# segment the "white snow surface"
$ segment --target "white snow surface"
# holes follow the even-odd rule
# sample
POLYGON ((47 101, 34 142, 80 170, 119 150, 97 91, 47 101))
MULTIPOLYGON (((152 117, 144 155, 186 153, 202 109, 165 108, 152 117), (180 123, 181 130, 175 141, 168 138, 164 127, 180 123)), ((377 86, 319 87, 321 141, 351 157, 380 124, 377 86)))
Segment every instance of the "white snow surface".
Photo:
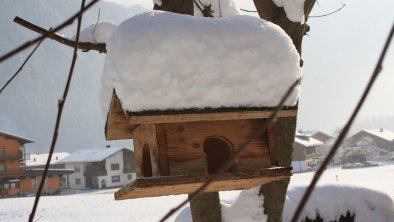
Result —
MULTIPOLYGON (((79 40, 81 42, 102 43, 107 43, 110 38, 117 27, 117 25, 110 22, 102 21, 104 22, 98 22, 100 23, 90 25, 82 30, 81 29, 79 40)), ((73 36, 72 40, 75 40, 76 36, 73 36)))
MULTIPOLYGON (((46 164, 49 154, 47 153, 44 153, 40 154, 28 154, 26 155, 30 158, 28 159, 26 159, 25 163, 27 167, 43 166, 46 164)), ((57 164, 61 159, 65 158, 70 155, 69 153, 65 152, 56 152, 52 154, 52 156, 50 164, 57 164)))
POLYGON ((290 20, 294 22, 299 22, 304 23, 305 20, 304 15, 304 6, 305 0, 273 0, 273 1, 277 7, 283 7, 286 13, 287 18, 290 20))
MULTIPOLYGON (((372 221, 387 222, 393 221, 394 217, 394 206, 393 201, 387 194, 374 190, 352 185, 334 184, 326 184, 324 185, 317 186, 310 198, 301 216, 302 219, 308 216, 309 219, 315 219, 317 212, 326 221, 338 221, 341 215, 346 215, 347 210, 353 215, 355 215, 355 222, 370 222, 372 221)), ((284 210, 284 221, 290 221, 306 189, 306 186, 299 186, 295 187, 292 187, 288 190, 284 210)))
MULTIPOLYGON (((280 27, 272 23, 250 16, 235 16, 217 19, 213 18, 196 17, 165 12, 154 11, 135 16, 121 23, 115 31, 107 45, 108 52, 106 57, 102 78, 101 103, 103 112, 106 117, 114 88, 122 103, 123 109, 133 111, 197 108, 242 107, 271 107, 276 106, 280 99, 295 80, 300 78, 299 56, 290 38, 280 27)), ((299 94, 298 86, 284 105, 290 106, 295 105, 299 94)))
MULTIPOLYGON (((211 11, 212 15, 216 18, 232 16, 236 15, 240 15, 241 13, 240 9, 238 5, 235 1, 231 0, 200 0, 196 2, 199 4, 199 5, 201 9, 204 9, 204 6, 210 6, 211 11)), ((197 5, 194 2, 194 15, 197 16, 203 16, 203 14, 197 5)))
MULTIPOLYGON (((332 218, 341 210, 345 209, 361 211, 360 216, 356 216, 356 222, 370 221, 389 222, 394 221, 394 207, 387 195, 394 199, 394 191, 393 187, 394 181, 394 164, 376 167, 344 170, 337 168, 327 170, 323 175, 311 200, 315 204, 308 204, 305 212, 315 213, 316 205, 323 207, 318 209, 332 218)), ((56 222, 75 221, 86 222, 95 221, 99 222, 110 221, 135 221, 142 222, 159 221, 168 211, 187 198, 187 195, 179 195, 118 201, 114 200, 113 194, 117 189, 85 191, 77 194, 58 196, 41 196, 35 219, 41 222, 56 222)), ((264 197, 257 195, 258 189, 254 188, 249 190, 220 192, 224 221, 257 221, 262 222, 266 221, 266 216, 262 214, 263 210, 261 206, 264 197)), ((34 197, 0 199, 0 221, 9 222, 27 221, 32 206, 34 201, 34 197)), ((287 219, 293 215, 294 205, 298 201, 304 189, 310 182, 314 172, 294 174, 291 179, 284 210, 284 222, 290 221, 287 219)), ((187 206, 166 221, 191 222, 190 208, 187 206)))
POLYGON ((381 138, 388 141, 394 141, 394 132, 391 131, 387 129, 372 129, 370 130, 363 130, 366 132, 381 138))
POLYGON ((58 163, 67 163, 88 162, 94 162, 101 161, 114 154, 124 149, 130 149, 126 147, 109 147, 111 148, 93 149, 89 149, 81 150, 77 151, 62 159, 57 162, 58 163))
POLYGON ((315 146, 323 145, 324 143, 316 139, 309 137, 309 139, 308 140, 297 137, 295 137, 295 142, 300 144, 306 147, 315 146))

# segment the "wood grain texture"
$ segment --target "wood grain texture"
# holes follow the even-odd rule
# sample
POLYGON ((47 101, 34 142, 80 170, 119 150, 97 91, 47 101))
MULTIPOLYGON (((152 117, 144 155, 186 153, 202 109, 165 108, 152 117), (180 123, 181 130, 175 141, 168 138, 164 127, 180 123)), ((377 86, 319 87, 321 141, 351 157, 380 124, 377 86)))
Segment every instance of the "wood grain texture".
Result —
POLYGON ((105 131, 106 140, 130 139, 132 138, 132 131, 135 126, 132 125, 128 123, 128 119, 121 105, 121 103, 115 93, 113 93, 109 111, 106 124, 105 131))
MULTIPOLYGON (((203 150, 204 142, 208 137, 216 136, 224 138, 230 142, 235 152, 243 142, 259 129, 265 120, 261 119, 255 119, 253 120, 239 120, 217 121, 186 122, 184 123, 170 123, 164 124, 167 141, 167 152, 170 170, 172 175, 193 174, 205 174, 206 166, 205 154, 203 150)), ((239 157, 235 165, 235 170, 254 169, 259 169, 271 166, 267 140, 267 135, 265 134, 250 143, 239 157)))
MULTIPOLYGON (((255 119, 268 118, 271 114, 273 110, 266 110, 262 111, 250 111, 228 112, 206 113, 196 113, 182 114, 152 115, 130 116, 129 119, 129 123, 133 125, 137 124, 160 123, 171 123, 184 122, 207 121, 234 120, 249 119, 255 119)), ((277 116, 280 117, 296 116, 297 110, 282 110, 278 112, 277 116)))
MULTIPOLYGON (((186 176, 181 176, 156 177, 148 178, 139 178, 131 183, 123 187, 115 193, 115 199, 118 200, 160 196, 166 195, 189 194, 193 192, 201 186, 206 181, 208 177, 204 176, 186 176)), ((291 168, 276 167, 272 168, 236 173, 228 173, 218 176, 203 192, 209 192, 231 190, 247 189, 274 181, 285 179, 291 177, 291 168)))
POLYGON ((166 176, 170 175, 168 159, 167 152, 167 142, 165 129, 163 124, 155 124, 156 136, 157 143, 158 149, 158 162, 160 174, 162 176, 166 176))
POLYGON ((273 166, 279 166, 279 162, 278 157, 276 144, 275 129, 274 124, 272 123, 270 124, 269 124, 267 129, 269 149, 270 154, 271 164, 273 166))

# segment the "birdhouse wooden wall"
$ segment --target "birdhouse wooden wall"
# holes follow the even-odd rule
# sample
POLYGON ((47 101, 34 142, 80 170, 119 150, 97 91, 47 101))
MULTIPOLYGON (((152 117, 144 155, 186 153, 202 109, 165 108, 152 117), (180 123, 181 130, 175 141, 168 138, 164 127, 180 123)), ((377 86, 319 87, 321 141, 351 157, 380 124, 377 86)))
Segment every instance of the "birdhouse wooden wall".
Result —
MULTIPOLYGON (((206 175, 213 172, 232 156, 245 140, 253 135, 264 123, 265 119, 253 119, 251 120, 239 120, 207 121, 153 124, 144 124, 137 128, 133 133, 135 151, 135 155, 137 163, 137 176, 143 177, 150 176, 183 175, 206 175), (151 167, 147 166, 146 160, 151 159, 151 167), (147 150, 149 150, 150 158, 145 157, 147 150), (152 173, 144 172, 149 170, 146 168, 151 168, 152 173)), ((272 147, 275 140, 266 132, 249 144, 230 170, 234 171, 251 170, 265 168, 272 166, 270 152, 270 143, 272 147)))

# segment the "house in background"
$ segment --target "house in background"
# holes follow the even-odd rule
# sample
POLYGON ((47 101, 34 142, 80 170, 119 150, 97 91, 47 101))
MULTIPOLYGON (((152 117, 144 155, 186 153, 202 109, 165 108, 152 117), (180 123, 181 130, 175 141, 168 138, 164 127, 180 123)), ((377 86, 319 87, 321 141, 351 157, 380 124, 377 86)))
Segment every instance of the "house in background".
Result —
POLYGON ((25 144, 35 142, 31 139, 0 131, 0 197, 15 196, 21 194, 21 185, 20 181, 24 176, 24 171, 23 152, 25 144))
POLYGON ((335 138, 321 131, 314 131, 310 133, 312 138, 320 141, 326 144, 328 142, 333 140, 335 138))
POLYGON ((312 138, 312 134, 301 133, 297 133, 295 139, 293 146, 293 150, 292 161, 293 172, 302 172, 307 171, 309 167, 315 167, 319 162, 320 158, 322 158, 322 154, 320 151, 320 147, 324 145, 324 143, 316 139, 312 138))
POLYGON ((374 146, 387 151, 387 152, 391 152, 394 151, 394 132, 391 131, 387 129, 381 128, 379 129, 363 130, 355 134, 347 139, 347 146, 351 147, 355 147, 366 146, 369 144, 369 146, 374 146))
MULTIPOLYGON (((49 183, 47 192, 56 192, 60 187, 60 189, 69 187, 68 179, 70 174, 74 173, 74 169, 66 169, 64 164, 60 164, 58 163, 61 159, 65 158, 71 154, 64 152, 52 153, 52 157, 48 174, 48 178, 50 178, 47 183, 49 183)), ((37 180, 40 181, 41 179, 39 172, 42 172, 45 167, 49 154, 47 153, 43 153, 39 154, 25 154, 25 166, 26 172, 30 174, 29 177, 37 177, 35 178, 29 178, 32 180, 31 184, 33 185, 35 183, 32 181, 37 180)), ((25 190, 34 190, 32 186, 31 188, 25 190)))
POLYGON ((67 157, 59 161, 58 163, 64 164, 66 168, 74 169, 75 172, 69 176, 69 186, 74 189, 97 188, 119 187, 132 181, 135 177, 134 151, 126 147, 112 147, 108 146, 103 149, 91 149, 81 150, 73 153, 67 157))

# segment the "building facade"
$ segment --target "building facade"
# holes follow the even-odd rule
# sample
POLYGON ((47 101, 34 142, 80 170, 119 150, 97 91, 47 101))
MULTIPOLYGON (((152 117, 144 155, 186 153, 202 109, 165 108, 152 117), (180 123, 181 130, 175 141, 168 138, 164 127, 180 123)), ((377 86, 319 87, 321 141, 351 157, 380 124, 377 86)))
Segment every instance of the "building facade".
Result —
POLYGON ((135 179, 135 172, 134 155, 133 151, 128 148, 122 147, 108 147, 104 149, 98 149, 80 150, 61 160, 60 163, 64 163, 66 168, 74 169, 74 173, 69 176, 69 186, 74 189, 91 189, 115 187, 119 187, 128 183, 135 179))
POLYGON ((23 190, 21 187, 21 180, 24 178, 25 168, 23 156, 24 145, 27 143, 31 143, 34 141, 27 138, 4 132, 0 132, 0 197, 4 197, 15 196, 20 195, 23 190))

